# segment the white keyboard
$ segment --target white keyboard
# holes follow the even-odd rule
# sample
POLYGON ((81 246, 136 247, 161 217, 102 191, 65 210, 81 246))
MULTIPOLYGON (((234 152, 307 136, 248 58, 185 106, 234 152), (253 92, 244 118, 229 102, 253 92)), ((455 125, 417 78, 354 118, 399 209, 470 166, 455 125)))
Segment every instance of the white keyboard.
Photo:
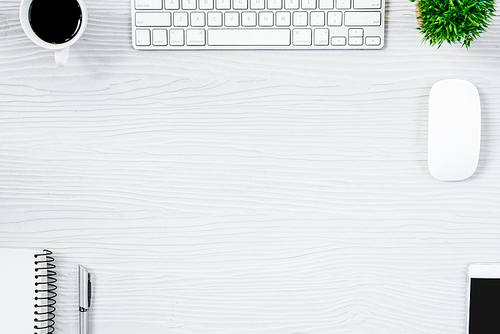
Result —
POLYGON ((385 0, 131 0, 132 14, 132 33, 133 47, 142 50, 238 49, 380 49, 384 46, 385 0))

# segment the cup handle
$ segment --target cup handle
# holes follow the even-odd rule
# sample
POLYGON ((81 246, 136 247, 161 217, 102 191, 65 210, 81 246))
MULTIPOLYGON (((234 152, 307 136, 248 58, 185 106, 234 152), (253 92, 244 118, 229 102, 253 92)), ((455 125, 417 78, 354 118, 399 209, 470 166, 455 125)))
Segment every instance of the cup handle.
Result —
POLYGON ((69 47, 66 47, 66 48, 58 50, 56 50, 54 55, 56 64, 59 67, 63 67, 67 65, 69 54, 69 47))

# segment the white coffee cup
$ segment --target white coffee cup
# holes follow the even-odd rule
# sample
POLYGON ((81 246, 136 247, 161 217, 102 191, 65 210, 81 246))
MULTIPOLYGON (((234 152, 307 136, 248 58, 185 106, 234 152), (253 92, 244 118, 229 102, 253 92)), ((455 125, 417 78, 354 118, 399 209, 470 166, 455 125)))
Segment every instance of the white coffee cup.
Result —
MULTIPOLYGON (((75 29, 75 31, 65 39, 57 42, 45 40, 38 36, 34 26, 43 26, 43 17, 38 16, 37 25, 34 24, 34 19, 31 14, 34 5, 37 8, 43 7, 45 1, 46 5, 55 0, 21 0, 20 11, 20 20, 22 28, 28 37, 36 44, 44 48, 55 51, 54 55, 56 64, 61 67, 67 64, 69 53, 69 47, 78 41, 83 34, 86 28, 88 20, 88 14, 85 6, 82 0, 64 0, 75 2, 74 9, 79 7, 81 14, 80 20, 74 23, 78 30, 75 29)), ((47 18, 47 24, 54 28, 58 23, 59 18, 66 23, 68 18, 65 14, 64 10, 59 10, 55 11, 48 11, 55 17, 47 18)), ((36 12, 44 12, 37 9, 36 12)), ((52 4, 57 3, 57 1, 50 3, 52 4)))

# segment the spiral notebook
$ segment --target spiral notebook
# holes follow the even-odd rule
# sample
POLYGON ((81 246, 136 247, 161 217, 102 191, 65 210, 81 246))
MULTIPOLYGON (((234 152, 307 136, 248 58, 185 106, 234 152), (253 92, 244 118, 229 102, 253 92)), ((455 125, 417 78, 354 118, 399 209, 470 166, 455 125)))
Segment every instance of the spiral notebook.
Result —
POLYGON ((1 333, 22 334, 38 334, 53 333, 55 321, 55 297, 56 281, 52 253, 47 250, 37 251, 22 249, 14 249, 0 248, 0 329, 1 333))

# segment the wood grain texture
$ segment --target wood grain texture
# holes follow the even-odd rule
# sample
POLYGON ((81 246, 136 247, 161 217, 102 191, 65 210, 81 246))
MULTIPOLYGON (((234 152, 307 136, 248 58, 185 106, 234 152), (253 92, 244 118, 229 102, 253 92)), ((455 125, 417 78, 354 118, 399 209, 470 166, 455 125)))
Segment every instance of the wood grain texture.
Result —
POLYGON ((90 19, 85 35, 71 50, 67 68, 55 68, 52 54, 37 47, 24 35, 17 18, 19 1, 0 1, 0 247, 49 247, 57 256, 59 279, 57 332, 77 333, 77 263, 85 264, 94 275, 94 306, 91 318, 91 333, 464 333, 465 316, 465 269, 470 262, 500 262, 500 19, 496 17, 490 29, 468 50, 444 45, 439 51, 421 44, 414 17, 414 5, 404 0, 387 1, 386 47, 380 51, 274 51, 138 52, 131 47, 130 2, 86 0, 90 19), (477 86, 482 98, 482 147, 479 168, 473 177, 463 182, 447 183, 434 180, 427 171, 427 98, 432 83, 445 78, 465 78, 477 86))

